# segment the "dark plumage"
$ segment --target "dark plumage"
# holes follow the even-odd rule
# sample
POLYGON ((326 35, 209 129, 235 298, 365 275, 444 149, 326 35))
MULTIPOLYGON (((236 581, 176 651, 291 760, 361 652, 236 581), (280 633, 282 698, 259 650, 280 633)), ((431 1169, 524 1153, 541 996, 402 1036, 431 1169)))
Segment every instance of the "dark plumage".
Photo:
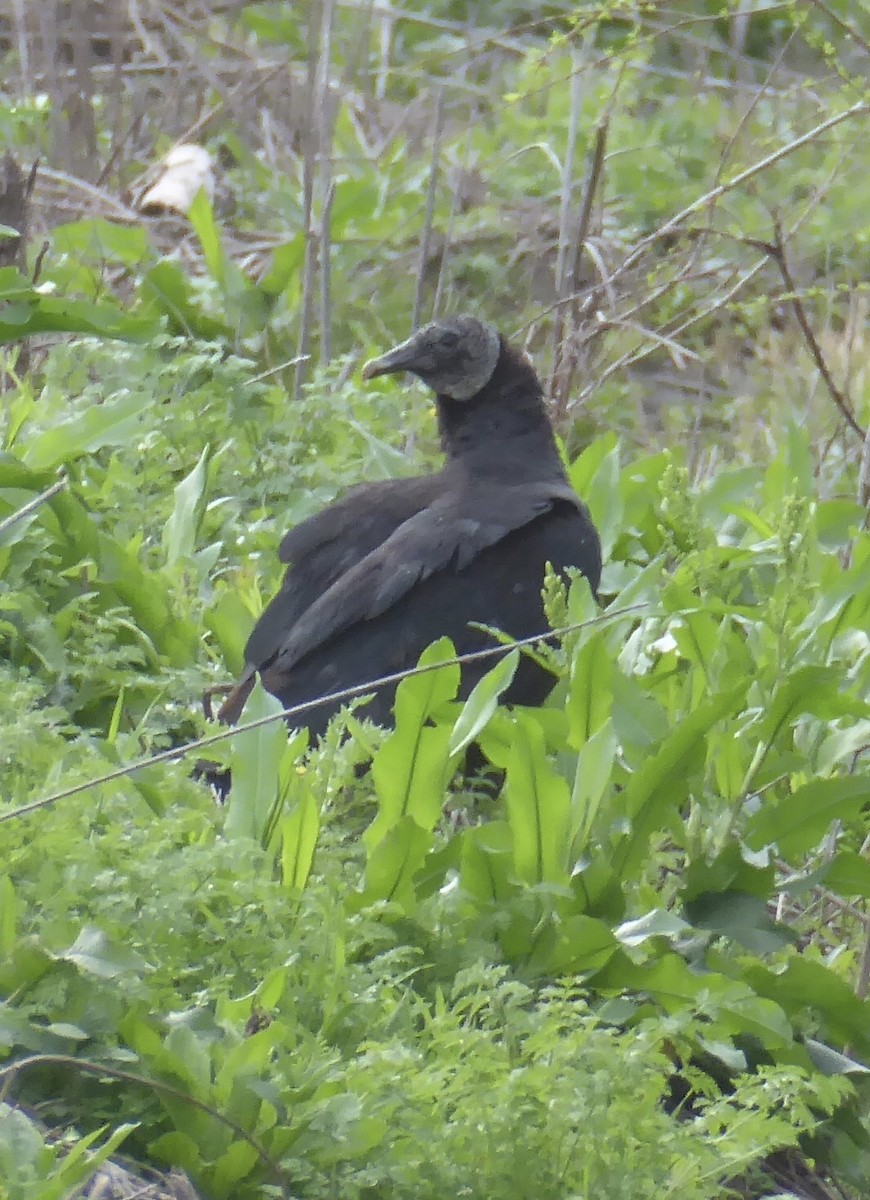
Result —
MULTIPOLYGON (((492 645, 492 639, 469 623, 487 624, 519 638, 547 632, 540 593, 547 561, 559 570, 576 566, 597 589, 601 565, 599 539, 587 511, 565 479, 536 373, 524 354, 507 344, 492 327, 467 316, 436 321, 362 369, 364 378, 408 370, 435 390, 445 466, 435 474, 356 486, 331 505, 290 531, 281 542, 280 559, 290 565, 281 588, 257 622, 245 649, 247 668, 220 711, 222 720, 236 721, 258 670, 265 687, 289 707, 414 665, 423 649, 440 636, 449 635, 460 654, 492 645)), ((523 704, 541 704, 554 682, 550 674, 524 656, 506 699, 523 704)), ((383 688, 363 712, 381 723, 390 723, 394 688, 383 688)), ((312 709, 303 719, 318 736, 339 703, 312 709)), ((463 697, 493 664, 485 660, 463 668, 463 697)))

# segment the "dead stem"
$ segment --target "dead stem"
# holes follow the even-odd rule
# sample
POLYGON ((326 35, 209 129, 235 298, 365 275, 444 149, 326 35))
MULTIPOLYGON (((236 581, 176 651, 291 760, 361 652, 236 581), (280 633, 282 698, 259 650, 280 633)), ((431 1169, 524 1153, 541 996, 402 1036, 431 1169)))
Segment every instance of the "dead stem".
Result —
POLYGON ((412 315, 411 332, 415 331, 421 323, 426 274, 432 240, 434 213, 437 194, 440 160, 441 141, 444 127, 444 88, 440 87, 436 91, 433 124, 431 161, 428 182, 424 223, 421 238, 415 293, 412 315))

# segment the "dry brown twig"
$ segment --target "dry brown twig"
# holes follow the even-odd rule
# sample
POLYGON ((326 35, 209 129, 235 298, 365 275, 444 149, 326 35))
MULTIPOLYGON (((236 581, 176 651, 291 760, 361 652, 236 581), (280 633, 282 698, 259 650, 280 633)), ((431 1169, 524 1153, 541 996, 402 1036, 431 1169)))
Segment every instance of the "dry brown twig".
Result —
MULTIPOLYGON (((870 113, 870 102, 861 100, 840 113, 834 115, 760 159, 730 179, 708 190, 636 243, 628 255, 610 276, 609 281, 612 286, 641 262, 645 252, 658 242, 680 232, 687 219, 728 193, 738 188, 800 148, 809 144, 845 121, 870 113)), ((576 292, 566 297, 557 299, 539 311, 538 319, 562 305, 584 299, 586 293, 576 292)))
POLYGON ((810 4, 825 14, 829 20, 866 53, 870 54, 870 42, 860 34, 860 32, 851 25, 838 14, 823 0, 809 0, 810 4))
MULTIPOLYGON (((631 298, 630 307, 607 318, 603 317, 583 335, 587 343, 600 337, 607 328, 625 327, 649 307, 690 279, 691 258, 677 267, 668 277, 637 298, 633 270, 642 266, 645 250, 664 237, 676 235, 679 225, 696 212, 702 211, 735 187, 753 177, 797 148, 830 129, 832 121, 837 124, 847 114, 839 114, 763 158, 730 180, 709 190, 634 246, 617 268, 606 278, 606 289, 599 281, 591 291, 572 293, 566 300, 572 304, 583 298, 587 310, 596 307, 606 295, 612 312, 614 294, 619 294, 616 283, 621 283, 623 293, 631 298)), ((682 318, 674 317, 658 333, 674 343, 688 329, 727 307, 761 271, 769 257, 768 245, 748 238, 739 238, 743 243, 764 251, 764 256, 738 275, 735 282, 716 292, 709 303, 700 308, 691 305, 682 318)), ((571 407, 579 406, 610 377, 647 358, 655 351, 657 342, 646 339, 596 373, 577 395, 571 407)), ((788 237, 792 236, 822 200, 839 168, 838 163, 818 187, 788 231, 788 237)), ((683 226, 679 231, 681 237, 706 235, 710 232, 709 221, 699 230, 683 226)), ((862 103, 848 110, 849 116, 870 111, 870 107, 862 103)), ((558 311, 564 300, 557 299, 540 312, 558 311)), ((735 237, 727 232, 717 236, 735 237)))
POLYGON ((440 86, 436 89, 432 137, 431 159, 427 190, 423 230, 420 241, 420 248, 411 326, 412 334, 420 325, 422 313, 426 274, 432 240, 434 214, 440 168, 441 143, 444 127, 445 116, 444 87, 440 86))
POLYGON ((305 239, 305 250, 302 283, 302 295, 296 358, 298 363, 295 374, 294 399, 299 401, 308 373, 314 313, 314 295, 317 253, 317 237, 314 222, 314 196, 317 167, 317 125, 315 119, 315 88, 317 77, 319 34, 316 20, 317 6, 312 4, 309 14, 306 90, 308 105, 306 128, 302 157, 303 230, 305 239))
POLYGON ((858 502, 866 509, 870 510, 870 428, 864 438, 859 466, 857 493, 858 502))
POLYGON ((81 1073, 135 1084, 157 1093, 173 1097, 210 1116, 231 1130, 239 1138, 251 1147, 280 1190, 282 1196, 289 1197, 289 1191, 284 1173, 279 1163, 267 1152, 258 1139, 237 1122, 215 1107, 168 1083, 114 1067, 106 1063, 98 1063, 74 1056, 57 1054, 34 1054, 0 1067, 0 1102, 5 1102, 18 1075, 34 1067, 47 1066, 65 1067, 81 1073))
MULTIPOLYGON (((599 255, 589 248, 589 234, 595 197, 602 184, 608 128, 611 110, 609 108, 597 127, 583 186, 581 205, 576 234, 572 240, 562 289, 576 295, 580 257, 584 248, 598 267, 603 265, 599 255)), ((550 391, 555 400, 557 419, 567 413, 571 389, 578 359, 573 337, 578 308, 577 304, 559 308, 554 339, 554 374, 550 391)), ((600 284, 604 292, 611 294, 609 279, 605 276, 600 284)), ((595 299, 587 300, 586 308, 589 312, 595 308, 595 299)))
POLYGON ((867 439, 867 433, 857 421, 850 401, 835 382, 807 315, 800 292, 789 267, 780 219, 775 214, 773 219, 774 237, 773 243, 755 242, 758 247, 764 250, 777 265, 788 293, 786 299, 791 305, 807 347, 833 401, 846 423, 864 443, 867 439))

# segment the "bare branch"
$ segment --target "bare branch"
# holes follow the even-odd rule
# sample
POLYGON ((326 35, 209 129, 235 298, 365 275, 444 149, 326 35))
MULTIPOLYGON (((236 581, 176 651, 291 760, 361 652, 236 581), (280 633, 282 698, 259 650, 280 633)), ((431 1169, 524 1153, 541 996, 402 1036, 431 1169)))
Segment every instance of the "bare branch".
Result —
POLYGON ((841 17, 827 4, 820 0, 809 0, 810 4, 824 13, 826 17, 867 53, 870 54, 870 44, 855 27, 851 25, 841 17))
POLYGON ((331 267, 331 213, 335 195, 335 181, 330 180, 323 203, 320 222, 320 323, 321 327, 320 360, 321 364, 327 364, 331 359, 331 307, 332 291, 331 282, 332 278, 331 267))
POLYGON ((282 1193, 285 1197, 289 1194, 284 1182, 284 1173, 279 1163, 272 1158, 259 1141, 240 1124, 220 1110, 172 1084, 122 1069, 104 1062, 93 1062, 76 1056, 57 1054, 34 1054, 17 1060, 0 1068, 0 1102, 5 1101, 18 1075, 30 1068, 44 1066, 67 1067, 82 1074, 88 1074, 136 1084, 163 1095, 171 1096, 206 1114, 233 1131, 235 1135, 250 1146, 281 1188, 282 1193))
POLYGON ((776 263, 779 269, 788 293, 788 300, 792 307, 807 346, 832 399, 843 417, 854 432, 864 441, 867 436, 866 432, 856 420, 851 403, 834 381, 826 361, 810 323, 797 286, 790 271, 787 259, 780 221, 774 216, 774 244, 758 243, 776 263))
POLYGON ((420 245, 420 251, 414 303, 412 315, 412 332, 418 328, 421 321, 426 270, 429 258, 439 173, 441 144, 444 122, 444 89, 440 86, 436 92, 432 142, 432 154, 428 184, 424 222, 420 245))
POLYGON ((857 493, 858 502, 866 509, 870 509, 870 428, 864 438, 859 467, 857 493))
POLYGON ((318 55, 320 39, 317 21, 318 6, 313 4, 309 11, 308 46, 306 81, 306 93, 308 100, 308 120, 302 157, 303 227, 305 242, 301 306, 294 391, 294 399, 299 401, 306 378, 310 354, 314 314, 314 294, 317 258, 317 234, 314 223, 314 193, 317 170, 318 136, 319 123, 315 114, 316 102, 315 91, 318 73, 318 55))
MULTIPOLYGON (((846 110, 831 117, 756 162, 729 180, 710 189, 638 242, 629 254, 610 276, 610 284, 614 283, 640 262, 645 251, 657 242, 677 232, 686 219, 704 208, 714 201, 745 183, 768 168, 840 124, 855 117, 870 114, 870 102, 860 100, 846 110)), ((568 296, 558 299, 538 312, 538 319, 562 305, 582 298, 582 293, 575 292, 568 296)))

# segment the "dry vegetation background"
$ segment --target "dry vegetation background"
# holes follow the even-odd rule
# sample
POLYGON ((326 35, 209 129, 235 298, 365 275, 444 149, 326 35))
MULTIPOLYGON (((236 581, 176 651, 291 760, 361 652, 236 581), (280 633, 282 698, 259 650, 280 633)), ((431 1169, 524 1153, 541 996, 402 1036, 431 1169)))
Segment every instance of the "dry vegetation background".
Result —
MULTIPOLYGON (((307 358, 296 367, 297 389, 312 367, 445 308, 482 307, 542 355, 557 416, 590 409, 597 425, 613 423, 648 437, 663 435, 661 408, 684 400, 699 419, 735 418, 734 399, 751 399, 738 413, 746 439, 775 435, 775 410, 815 414, 823 392, 849 424, 865 390, 867 233, 861 204, 869 23, 863 4, 793 3, 721 10, 716 4, 554 6, 535 14, 518 4, 397 6, 365 2, 298 5, 21 2, 2 14, 5 94, 31 112, 8 139, 43 155, 36 195, 36 230, 99 214, 117 223, 141 223, 135 207, 162 151, 183 140, 209 144, 221 166, 217 208, 227 248, 251 280, 300 267, 276 329, 281 346, 307 358), (788 366, 789 388, 771 387, 788 366)), ((195 260, 196 243, 179 222, 150 223, 156 246, 195 260)), ((273 343, 269 366, 283 360, 273 343)), ((821 418, 820 440, 833 429, 821 418)))

